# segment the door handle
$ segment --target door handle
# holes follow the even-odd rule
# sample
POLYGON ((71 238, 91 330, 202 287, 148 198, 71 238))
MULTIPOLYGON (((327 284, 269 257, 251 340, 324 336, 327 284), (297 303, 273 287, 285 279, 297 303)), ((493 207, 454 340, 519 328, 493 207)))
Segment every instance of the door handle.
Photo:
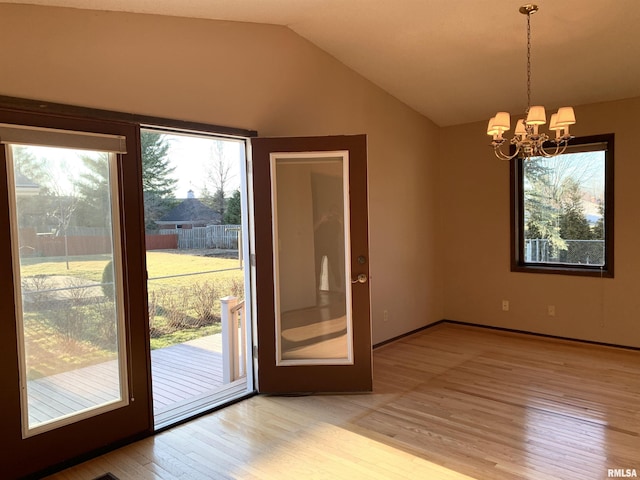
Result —
POLYGON ((367 274, 361 273, 360 273, 355 280, 352 280, 352 283, 361 283, 363 284, 367 282, 368 281, 368 277, 367 274))

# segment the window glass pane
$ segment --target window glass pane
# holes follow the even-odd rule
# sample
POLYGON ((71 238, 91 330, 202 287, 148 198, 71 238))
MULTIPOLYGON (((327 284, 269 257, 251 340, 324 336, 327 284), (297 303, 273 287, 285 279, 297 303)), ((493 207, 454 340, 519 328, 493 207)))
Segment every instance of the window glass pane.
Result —
POLYGON ((118 238, 117 207, 113 197, 112 171, 115 167, 116 155, 102 152, 45 147, 8 145, 10 169, 13 173, 13 189, 12 228, 18 328, 20 338, 23 420, 25 435, 33 434, 112 408, 126 400, 121 336, 121 314, 118 275, 120 260, 114 240, 118 238))
POLYGON ((528 161, 523 161, 524 233, 524 250, 523 254, 525 263, 542 264, 558 264, 570 266, 588 265, 595 266, 605 266, 605 150, 588 152, 570 153, 551 158, 534 157, 528 161))

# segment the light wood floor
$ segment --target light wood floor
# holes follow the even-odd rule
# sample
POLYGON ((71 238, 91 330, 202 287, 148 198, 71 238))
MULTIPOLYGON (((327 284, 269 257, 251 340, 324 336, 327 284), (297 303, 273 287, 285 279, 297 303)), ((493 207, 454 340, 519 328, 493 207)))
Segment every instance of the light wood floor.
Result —
POLYGON ((123 479, 212 479, 221 478, 280 479, 548 479, 588 480, 607 479, 608 469, 635 469, 640 476, 640 352, 624 350, 453 325, 443 324, 374 351, 375 393, 364 395, 289 397, 258 396, 98 458, 50 477, 56 479, 91 479, 108 471, 123 479))

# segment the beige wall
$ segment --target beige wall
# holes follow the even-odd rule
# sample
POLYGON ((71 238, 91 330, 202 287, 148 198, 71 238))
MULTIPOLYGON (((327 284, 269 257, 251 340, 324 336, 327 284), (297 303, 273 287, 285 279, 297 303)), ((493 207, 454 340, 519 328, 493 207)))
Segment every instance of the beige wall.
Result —
POLYGON ((0 78, 0 94, 257 130, 262 136, 368 134, 370 202, 370 248, 373 336, 374 344, 443 318, 442 277, 439 264, 442 254, 437 247, 436 205, 438 197, 438 127, 285 27, 41 7, 0 4, 0 56, 3 66, 0 78), (383 321, 383 311, 388 309, 388 321, 383 321))
POLYGON ((509 189, 509 164, 496 159, 488 145, 485 122, 442 129, 440 154, 442 170, 442 197, 441 220, 444 246, 445 304, 444 316, 449 319, 609 343, 640 347, 640 215, 638 210, 640 169, 637 151, 637 120, 640 114, 640 98, 576 107, 577 122, 573 132, 576 136, 615 132, 615 279, 607 279, 510 272, 509 189), (556 306, 556 317, 549 317, 546 310, 549 303, 556 306), (510 311, 503 312, 500 305, 503 299, 510 300, 510 311))
POLYGON ((574 134, 616 133, 616 278, 607 279, 516 273, 509 271, 509 164, 496 160, 488 146, 484 122, 441 129, 289 30, 275 26, 0 4, 0 53, 4 65, 0 79, 0 94, 257 130, 263 136, 348 134, 368 133, 370 201, 370 246, 373 335, 374 344, 444 318, 598 341, 640 346, 640 297, 635 290, 640 269, 639 224, 635 199, 640 166, 634 154, 635 121, 640 113, 640 99, 577 107, 578 122, 574 134), (510 300, 510 312, 501 312, 501 299, 510 300), (556 305, 556 317, 547 317, 547 304, 556 305))

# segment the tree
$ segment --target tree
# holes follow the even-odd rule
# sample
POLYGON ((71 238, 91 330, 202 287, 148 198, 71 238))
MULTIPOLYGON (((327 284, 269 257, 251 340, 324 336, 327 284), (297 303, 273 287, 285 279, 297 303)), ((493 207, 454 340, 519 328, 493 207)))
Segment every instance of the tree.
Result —
POLYGON ((563 187, 564 195, 561 201, 562 207, 562 212, 560 216, 560 234, 563 239, 568 240, 588 240, 592 238, 592 232, 588 221, 585 215, 582 198, 582 192, 579 184, 574 178, 567 178, 563 183, 563 187))
POLYGON ((228 199, 227 206, 224 217, 224 223, 230 225, 241 225, 241 194, 240 190, 235 190, 232 196, 228 199))
POLYGON ((204 203, 220 215, 221 220, 225 218, 225 210, 227 206, 226 193, 229 182, 233 177, 232 173, 232 166, 224 151, 224 141, 215 141, 212 147, 211 154, 213 162, 212 166, 207 172, 207 181, 215 188, 212 195, 206 184, 202 189, 202 198, 204 203))
POLYGON ((168 157, 169 144, 165 136, 158 132, 143 130, 141 134, 142 174, 143 192, 152 192, 156 195, 162 198, 174 198, 174 190, 178 181, 171 176, 175 170, 175 166, 172 166, 168 157))
POLYGON ((82 155, 81 160, 86 169, 80 174, 80 178, 77 182, 78 192, 83 201, 78 205, 77 218, 78 224, 88 227, 103 227, 110 224, 111 220, 110 190, 108 153, 100 153, 96 155, 82 155))
POLYGON ((592 231, 593 239, 602 240, 605 238, 604 219, 604 205, 602 201, 598 201, 598 211, 600 216, 594 226, 592 231))
POLYGON ((525 238, 549 240, 550 247, 553 253, 566 248, 566 244, 560 233, 559 219, 561 211, 560 206, 560 190, 554 180, 553 169, 539 156, 526 161, 524 171, 525 192, 524 197, 526 225, 525 238))
POLYGON ((47 169, 46 162, 43 158, 37 158, 31 149, 25 146, 19 146, 13 145, 12 150, 14 173, 17 179, 22 175, 22 178, 38 185, 38 195, 17 195, 17 201, 18 211, 21 212, 18 220, 20 227, 32 227, 39 231, 45 231, 47 227, 47 215, 46 213, 49 203, 47 195, 49 192, 48 184, 50 175, 47 169))
POLYGON ((155 221, 162 217, 165 213, 175 205, 175 188, 178 181, 172 177, 176 166, 172 166, 168 157, 169 144, 165 136, 157 132, 142 130, 141 134, 142 176, 145 218, 145 225, 147 230, 153 230, 157 229, 155 221))
POLYGON ((30 180, 40 185, 40 192, 42 192, 49 177, 46 165, 46 161, 42 158, 37 158, 33 152, 27 147, 14 145, 12 148, 12 153, 14 165, 14 170, 22 174, 30 180))

